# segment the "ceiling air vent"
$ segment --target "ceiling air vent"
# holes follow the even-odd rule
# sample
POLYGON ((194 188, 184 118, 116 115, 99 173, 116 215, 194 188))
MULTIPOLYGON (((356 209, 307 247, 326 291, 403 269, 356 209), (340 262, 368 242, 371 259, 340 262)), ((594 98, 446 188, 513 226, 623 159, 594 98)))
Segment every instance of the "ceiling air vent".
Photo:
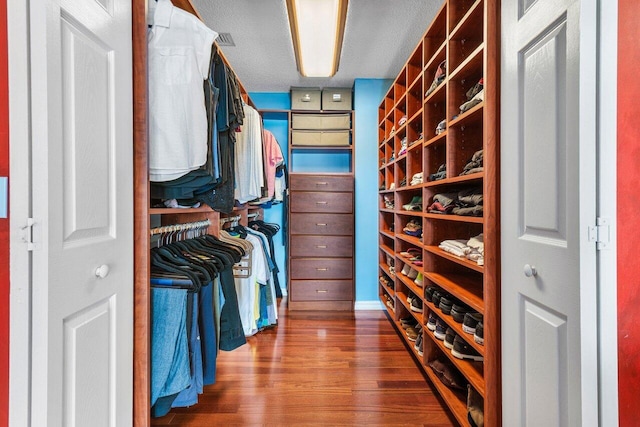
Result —
POLYGON ((221 46, 235 46, 235 43, 230 33, 219 33, 218 37, 216 40, 218 45, 221 46))

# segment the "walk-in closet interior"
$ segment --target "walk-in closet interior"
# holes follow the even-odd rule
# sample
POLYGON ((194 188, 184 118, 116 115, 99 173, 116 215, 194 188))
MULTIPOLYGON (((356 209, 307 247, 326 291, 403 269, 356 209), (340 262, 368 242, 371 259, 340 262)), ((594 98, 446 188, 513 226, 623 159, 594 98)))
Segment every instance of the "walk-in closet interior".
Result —
MULTIPOLYGON (((306 77, 298 62, 294 84, 268 69, 272 64, 255 61, 273 55, 270 62, 282 61, 274 44, 298 48, 297 25, 284 27, 285 40, 238 33, 233 21, 243 14, 260 15, 269 4, 248 6, 248 2, 189 0, 133 0, 135 201, 134 425, 316 425, 347 425, 501 426, 499 239, 499 2, 495 0, 428 0, 419 5, 408 2, 336 2, 342 48, 334 59, 334 77, 306 77), (230 393, 267 406, 291 402, 282 415, 264 409, 264 420, 229 417, 231 412, 242 413, 242 406, 228 401, 230 393), (380 46, 366 20, 382 13, 392 22, 406 21, 393 44, 380 46), (217 26, 214 17, 224 8, 232 9, 217 26), (294 367, 298 378, 286 380, 281 375, 294 367), (260 398, 246 392, 262 386, 260 398), (231 377, 239 388, 229 392, 231 377), (301 399, 308 392, 317 402, 301 399), (363 67, 377 62, 375 71, 363 67), (356 30, 361 39, 348 38, 356 30)), ((301 0, 281 1, 276 5, 286 23, 301 0)))

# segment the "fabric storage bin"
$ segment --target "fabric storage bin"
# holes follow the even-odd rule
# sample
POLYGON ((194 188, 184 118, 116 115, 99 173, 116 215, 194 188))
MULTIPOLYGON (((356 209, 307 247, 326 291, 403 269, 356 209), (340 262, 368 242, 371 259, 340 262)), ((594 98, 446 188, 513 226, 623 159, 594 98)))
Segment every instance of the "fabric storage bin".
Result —
POLYGON ((322 91, 322 110, 352 110, 352 90, 349 88, 324 88, 322 91))
POLYGON ((291 90, 291 110, 321 110, 321 92, 320 88, 314 88, 292 87, 291 90))
POLYGON ((350 114, 294 114, 292 116, 292 129, 323 130, 339 129, 340 130, 350 129, 350 114))
POLYGON ((319 131, 299 130, 292 130, 292 146, 346 146, 350 145, 350 130, 319 131))

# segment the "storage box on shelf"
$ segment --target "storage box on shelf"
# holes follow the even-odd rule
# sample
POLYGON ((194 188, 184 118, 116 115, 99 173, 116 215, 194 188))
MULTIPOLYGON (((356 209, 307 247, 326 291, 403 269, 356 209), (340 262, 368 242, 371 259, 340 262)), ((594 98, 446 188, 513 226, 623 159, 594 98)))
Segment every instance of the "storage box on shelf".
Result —
POLYGON ((390 319, 402 331, 400 319, 410 316, 423 326, 423 356, 412 350, 460 425, 467 425, 466 390, 453 389, 443 383, 429 363, 440 360, 484 398, 485 425, 500 426, 500 388, 499 295, 498 140, 497 99, 499 43, 495 25, 500 12, 497 0, 447 0, 410 56, 379 106, 379 242, 379 273, 394 282, 392 293, 386 279, 381 281, 379 293, 384 304, 392 297, 394 310, 389 310, 390 319), (482 316, 485 344, 479 344, 453 316, 427 298, 426 289, 430 293, 435 288, 447 294, 446 301, 455 303, 457 309, 476 312, 482 316), (484 263, 443 250, 440 244, 446 240, 466 241, 481 234, 485 237, 484 263), (441 339, 425 326, 430 315, 437 316, 442 326, 457 337, 459 345, 466 343, 467 351, 481 361, 461 359, 460 346, 455 352, 441 339), (429 207, 436 200, 459 199, 455 213, 444 205, 429 207), (409 224, 422 225, 422 238, 402 232, 409 224), (410 300, 420 297, 423 313, 413 312, 410 300), (423 205, 417 212, 402 206, 417 202, 420 197, 423 205), (421 273, 422 285, 403 273, 408 272, 421 273), (422 173, 422 184, 412 180, 413 176, 422 173), (460 201, 472 203, 462 210, 460 201), (423 138, 418 145, 413 145, 421 133, 423 138), (480 201, 482 208, 472 207, 480 201))

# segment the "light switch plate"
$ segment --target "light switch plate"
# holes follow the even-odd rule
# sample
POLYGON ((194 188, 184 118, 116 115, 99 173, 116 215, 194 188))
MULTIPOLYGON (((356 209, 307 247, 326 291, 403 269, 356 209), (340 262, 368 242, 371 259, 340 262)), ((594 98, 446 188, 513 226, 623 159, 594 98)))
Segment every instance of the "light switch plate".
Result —
POLYGON ((0 218, 8 218, 8 177, 0 177, 0 218))

